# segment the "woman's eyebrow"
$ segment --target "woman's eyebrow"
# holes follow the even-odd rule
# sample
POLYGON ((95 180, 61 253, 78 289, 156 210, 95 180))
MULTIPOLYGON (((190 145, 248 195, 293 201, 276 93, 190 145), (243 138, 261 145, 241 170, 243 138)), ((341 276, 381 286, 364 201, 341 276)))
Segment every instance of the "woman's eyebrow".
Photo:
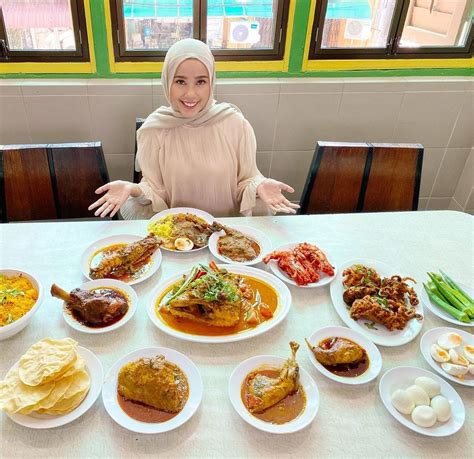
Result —
POLYGON ((205 79, 210 78, 206 75, 201 75, 203 76, 197 76, 196 79, 202 79, 207 78, 205 79))

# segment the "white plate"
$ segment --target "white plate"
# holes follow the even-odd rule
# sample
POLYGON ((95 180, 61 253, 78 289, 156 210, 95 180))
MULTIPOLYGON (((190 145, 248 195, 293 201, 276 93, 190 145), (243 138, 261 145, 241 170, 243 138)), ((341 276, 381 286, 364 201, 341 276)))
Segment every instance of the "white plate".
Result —
POLYGON ((238 365, 231 374, 229 381, 229 397, 234 408, 241 417, 245 421, 256 428, 263 431, 276 434, 283 434, 296 432, 308 426, 314 419, 319 409, 320 399, 318 388, 315 382, 308 372, 307 372, 299 365, 299 373, 300 383, 305 391, 306 399, 306 405, 302 413, 293 420, 287 423, 278 425, 266 422, 257 418, 250 413, 245 406, 241 398, 241 387, 248 374, 264 365, 281 367, 287 359, 281 357, 269 355, 262 355, 249 358, 238 365))
POLYGON ((218 239, 226 233, 223 230, 212 234, 209 240, 209 249, 216 258, 225 263, 235 264, 248 266, 257 264, 263 260, 264 256, 272 250, 272 245, 269 239, 262 231, 248 226, 235 226, 228 227, 241 232, 247 236, 255 240, 260 245, 260 255, 253 260, 246 262, 238 262, 219 254, 217 246, 218 239))
POLYGON ((317 346, 322 341, 327 338, 334 337, 346 338, 361 346, 366 352, 369 358, 369 366, 364 373, 356 377, 347 377, 335 375, 329 371, 315 358, 314 354, 305 343, 308 354, 311 361, 318 371, 328 378, 341 383, 352 385, 364 384, 376 378, 380 372, 382 367, 382 358, 380 353, 376 346, 368 339, 359 333, 349 328, 336 326, 332 326, 322 328, 313 333, 308 340, 313 346, 317 346))
MULTIPOLYGON (((70 423, 81 416, 90 409, 98 397, 101 391, 104 377, 102 365, 96 355, 84 347, 78 346, 77 350, 80 356, 83 357, 86 363, 86 369, 89 374, 91 382, 88 394, 78 407, 66 414, 57 416, 42 414, 35 414, 25 415, 17 413, 13 414, 6 413, 14 422, 23 426, 36 429, 46 429, 58 427, 70 423)), ((16 368, 19 364, 17 363, 11 368, 16 368)))
POLYGON ((123 357, 116 362, 106 376, 102 392, 102 398, 106 410, 113 420, 123 427, 134 432, 148 434, 153 434, 165 432, 172 430, 180 426, 190 419, 198 408, 202 399, 203 387, 201 376, 199 371, 195 364, 186 356, 174 350, 161 347, 155 347, 153 348, 146 348, 137 350, 123 357), (171 419, 161 423, 150 423, 138 421, 132 418, 125 413, 120 406, 117 398, 118 376, 120 369, 127 363, 143 357, 150 358, 158 355, 164 355, 167 360, 177 365, 185 374, 187 378, 189 386, 189 396, 187 401, 181 412, 171 419))
MULTIPOLYGON (((306 285, 299 285, 287 275, 284 271, 280 269, 276 260, 270 260, 268 265, 273 273, 282 280, 288 284, 302 288, 311 288, 320 287, 326 285, 330 283, 336 278, 337 274, 337 268, 335 264, 329 255, 328 252, 321 247, 317 243, 305 241, 320 248, 324 253, 329 262, 334 268, 334 276, 329 276, 323 272, 319 272, 320 276, 321 276, 319 282, 310 283, 306 285)), ((285 244, 275 249, 275 251, 287 251, 292 249, 301 243, 297 242, 293 243, 285 244)))
MULTIPOLYGON (((384 346, 398 346, 403 345, 411 341, 418 335, 422 328, 423 324, 423 320, 420 321, 415 318, 409 321, 403 330, 396 330, 390 331, 382 324, 374 324, 377 330, 368 328, 365 324, 371 322, 366 319, 355 320, 350 317, 349 310, 343 299, 343 293, 345 289, 342 283, 344 278, 343 273, 345 269, 355 264, 361 264, 373 268, 377 271, 381 278, 396 275, 406 276, 398 269, 379 261, 368 259, 356 259, 344 263, 339 268, 339 272, 335 281, 331 284, 330 289, 331 298, 334 306, 341 319, 351 328, 357 331, 375 343, 384 346)), ((416 311, 423 315, 423 308, 421 300, 416 307, 416 311)), ((420 291, 419 284, 415 284, 413 287, 420 299, 420 291)))
POLYGON ((136 311, 138 303, 138 297, 134 290, 128 285, 121 281, 113 279, 100 279, 87 282, 78 287, 84 290, 89 290, 96 289, 100 287, 111 287, 121 291, 127 296, 128 302, 128 309, 124 316, 118 321, 109 326, 93 328, 79 323, 68 310, 64 301, 63 304, 63 318, 70 327, 81 332, 92 334, 97 334, 109 332, 123 326, 126 323, 132 318, 136 311))
MULTIPOLYGON (((86 248, 81 257, 81 270, 84 276, 89 280, 93 280, 90 276, 90 262, 95 253, 101 249, 111 245, 123 243, 128 244, 145 238, 142 236, 127 234, 122 235, 117 235, 106 237, 95 242, 86 248)), ((155 273, 156 273, 160 266, 162 261, 162 255, 159 247, 152 256, 150 265, 141 277, 125 283, 132 285, 142 282, 150 277, 155 273)))
POLYGON ((465 419, 465 409, 462 400, 455 390, 448 383, 438 376, 426 370, 414 367, 397 367, 388 371, 382 376, 379 386, 379 392, 383 403, 391 415, 402 424, 410 429, 423 435, 438 437, 448 436, 457 432, 463 426, 465 419), (441 395, 447 398, 451 406, 452 416, 446 423, 437 422, 434 426, 428 428, 417 426, 411 419, 411 415, 405 415, 396 410, 391 401, 391 395, 398 389, 405 389, 414 384, 414 380, 421 376, 428 377, 439 383, 441 388, 441 395))
POLYGON ((462 338, 464 344, 474 345, 474 336, 467 332, 455 328, 447 327, 437 327, 439 328, 434 328, 426 332, 422 337, 420 341, 420 350, 427 363, 443 377, 458 384, 465 385, 465 386, 474 387, 474 375, 472 375, 468 372, 465 376, 464 381, 446 372, 442 369, 441 364, 437 362, 431 357, 430 348, 432 344, 437 343, 438 337, 446 333, 458 333, 462 338))
POLYGON ((239 333, 219 336, 197 335, 182 332, 174 329, 166 325, 157 315, 155 311, 155 304, 164 291, 179 280, 185 275, 189 274, 190 269, 178 273, 158 285, 156 289, 152 292, 147 309, 148 314, 152 322, 162 331, 174 337, 189 341, 205 343, 222 343, 233 342, 247 339, 261 334, 266 332, 274 327, 284 320, 289 311, 291 304, 291 294, 288 288, 278 279, 269 273, 252 267, 237 265, 225 265, 219 264, 218 267, 229 271, 236 274, 241 274, 253 277, 265 282, 271 286, 278 294, 278 304, 273 317, 254 328, 243 331, 239 333))
MULTIPOLYGON (((206 212, 199 209, 183 207, 173 208, 164 210, 155 215, 148 220, 147 227, 150 223, 161 219, 169 215, 173 215, 181 213, 187 213, 192 214, 205 220, 208 224, 212 224, 215 219, 212 215, 206 212)), ((177 250, 173 250, 163 247, 160 248, 166 251, 182 253, 192 253, 201 250, 205 249, 208 245, 198 248, 194 248, 190 250, 184 251, 177 250)))
MULTIPOLYGON (((440 308, 430 300, 424 288, 421 288, 421 299, 424 305, 434 314, 440 318, 446 321, 460 326, 467 327, 474 327, 474 320, 469 323, 462 322, 456 319, 440 308)), ((474 289, 470 288, 464 284, 457 283, 461 288, 473 298, 474 293, 474 289)))

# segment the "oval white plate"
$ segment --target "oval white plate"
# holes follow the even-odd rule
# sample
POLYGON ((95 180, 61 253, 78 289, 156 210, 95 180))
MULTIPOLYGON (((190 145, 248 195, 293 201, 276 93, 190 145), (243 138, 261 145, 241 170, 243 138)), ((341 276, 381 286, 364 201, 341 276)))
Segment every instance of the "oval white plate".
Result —
MULTIPOLYGON (((148 220, 147 227, 150 223, 165 217, 169 215, 173 215, 181 213, 187 213, 192 214, 205 220, 207 223, 212 224, 215 219, 212 215, 206 212, 199 209, 183 207, 173 208, 164 210, 156 214, 148 220)), ((167 251, 181 253, 192 253, 201 250, 205 249, 208 245, 198 248, 194 248, 190 250, 184 251, 177 250, 173 250, 163 247, 160 249, 167 251)))
MULTIPOLYGON (((434 314, 440 318, 446 321, 460 326, 467 327, 474 327, 474 320, 469 323, 462 322, 449 315, 449 314, 431 302, 424 288, 421 288, 421 299, 424 305, 434 314)), ((474 293, 474 289, 470 288, 464 284, 457 284, 467 293, 473 298, 474 293)))
POLYGON ((166 432, 174 429, 180 426, 190 419, 198 408, 202 399, 203 387, 201 376, 199 371, 195 364, 186 356, 172 349, 161 347, 147 348, 137 350, 123 357, 116 362, 106 376, 102 392, 102 398, 106 410, 113 420, 123 427, 127 429, 138 433, 151 434, 166 432), (118 374, 121 368, 127 363, 143 357, 148 358, 154 357, 157 355, 164 355, 167 360, 177 365, 185 374, 187 378, 189 386, 189 396, 187 401, 181 412, 171 419, 165 422, 159 423, 150 423, 138 421, 132 418, 125 413, 120 406, 117 399, 118 374))
POLYGON ((214 257, 225 263, 235 264, 247 266, 254 265, 262 261, 265 255, 272 251, 272 244, 268 237, 260 230, 247 226, 239 225, 228 227, 237 230, 256 241, 260 247, 260 255, 253 260, 246 262, 238 262, 219 254, 217 246, 218 240, 221 236, 225 235, 224 231, 217 232, 212 234, 209 240, 209 249, 214 257))
POLYGON ((299 365, 299 371, 300 383, 305 391, 306 399, 306 405, 302 413, 295 419, 287 423, 278 425, 266 422, 261 420, 249 413, 241 398, 241 386, 248 374, 264 365, 281 367, 287 359, 281 357, 269 355, 262 355, 249 358, 238 365, 231 374, 229 381, 229 397, 234 408, 241 417, 249 424, 260 430, 276 434, 283 434, 296 432, 308 426, 314 419, 319 409, 320 399, 318 388, 315 382, 308 372, 307 372, 299 365))
MULTIPOLYGON (((337 268, 335 264, 331 258, 325 250, 316 243, 308 242, 309 243, 315 245, 323 251, 326 257, 331 264, 334 268, 334 276, 329 276, 322 272, 319 273, 321 277, 319 281, 314 283, 310 283, 306 285, 299 285, 287 275, 284 271, 280 269, 276 260, 270 260, 268 265, 273 273, 279 278, 288 284, 302 288, 311 288, 320 287, 326 285, 330 283, 336 278, 337 274, 337 268)), ((282 245, 275 249, 275 251, 287 251, 292 249, 301 243, 297 242, 282 245)), ((268 253, 264 254, 268 256, 268 253)))
POLYGON ((157 315, 155 311, 155 304, 165 290, 182 278, 182 276, 188 274, 190 270, 183 271, 160 283, 150 296, 150 301, 147 307, 148 314, 152 322, 162 331, 174 337, 189 341, 205 343, 222 343, 233 342, 247 339, 262 334, 276 326, 285 318, 289 311, 291 304, 291 294, 288 288, 281 281, 265 271, 250 267, 238 265, 223 265, 221 264, 217 267, 225 269, 233 273, 246 275, 256 278, 269 284, 278 294, 278 304, 273 317, 254 328, 239 333, 226 335, 217 336, 195 335, 182 332, 167 326, 157 315))
MULTIPOLYGON (((46 429, 58 427, 69 423, 82 416, 85 412, 89 410, 96 400, 101 392, 104 376, 102 365, 96 355, 84 347, 78 346, 77 350, 80 356, 83 357, 86 363, 86 369, 89 374, 91 381, 89 392, 79 406, 67 414, 55 416, 43 414, 35 414, 25 415, 17 413, 13 414, 6 414, 15 422, 23 426, 36 429, 46 429)), ((18 367, 17 362, 12 368, 18 367)))
POLYGON ((462 380, 446 372, 442 369, 441 364, 437 362, 431 357, 430 348, 432 344, 437 343, 438 337, 444 334, 452 332, 461 335, 464 344, 474 345, 474 336, 467 332, 455 328, 447 327, 437 327, 439 328, 434 328, 426 332, 422 337, 420 341, 420 350, 427 363, 443 377, 458 384, 474 387, 474 375, 472 375, 468 372, 464 380, 462 380))
MULTIPOLYGON (((342 283, 344 278, 343 273, 345 269, 355 264, 362 264, 375 269, 381 278, 396 275, 406 276, 398 269, 390 266, 382 262, 368 259, 356 259, 344 263, 339 268, 339 272, 335 281, 330 285, 330 291, 332 302, 341 319, 351 328, 357 331, 375 343, 384 346, 399 346, 407 343, 411 341, 418 335, 422 328, 424 322, 416 319, 409 320, 404 330, 399 330, 389 331, 384 325, 375 323, 374 326, 377 330, 369 328, 363 324, 371 322, 366 319, 355 320, 350 317, 349 310, 343 299, 343 293, 345 289, 342 283)), ((416 307, 418 313, 423 314, 423 308, 421 300, 416 307)), ((414 289, 420 300, 420 291, 419 284, 415 284, 414 289)))
MULTIPOLYGON (((86 248, 81 257, 81 270, 84 276, 90 280, 94 280, 89 276, 90 268, 90 261, 94 254, 101 249, 115 244, 124 243, 128 244, 144 238, 142 236, 127 234, 117 235, 106 237, 95 242, 86 248)), ((132 285, 142 282, 152 276, 160 267, 162 260, 161 250, 157 249, 152 256, 150 265, 141 277, 125 283, 132 285)))
POLYGON ((448 383, 438 376, 429 371, 414 367, 397 367, 388 371, 382 376, 379 386, 379 393, 383 403, 391 415, 402 424, 410 429, 423 435, 438 437, 448 436, 457 432, 463 426, 465 419, 465 409, 462 400, 455 390, 448 383), (445 423, 438 422, 433 426, 428 428, 417 426, 411 419, 411 415, 405 415, 396 410, 391 401, 391 395, 398 389, 405 389, 414 384, 414 380, 421 376, 430 377, 441 385, 441 395, 447 398, 451 406, 452 414, 451 418, 445 423))
POLYGON ((109 332, 122 326, 132 318, 136 311, 138 303, 138 297, 134 290, 128 285, 121 281, 113 279, 99 279, 84 283, 79 288, 86 290, 96 289, 100 287, 111 287, 121 291, 128 297, 128 309, 124 316, 118 321, 109 326, 95 328, 86 326, 77 321, 67 309, 65 302, 63 302, 63 317, 66 323, 72 328, 81 332, 92 334, 97 334, 109 332))
POLYGON ((315 357, 313 352, 311 351, 306 343, 305 344, 309 357, 311 361, 318 371, 328 378, 341 383, 352 385, 364 384, 374 379, 380 373, 382 366, 382 358, 380 353, 376 346, 368 339, 359 333, 349 328, 337 326, 328 326, 320 329, 313 333, 308 340, 313 346, 317 346, 322 341, 327 338, 336 337, 346 338, 361 346, 367 353, 370 363, 368 369, 362 374, 356 377, 345 377, 336 375, 327 370, 315 357))

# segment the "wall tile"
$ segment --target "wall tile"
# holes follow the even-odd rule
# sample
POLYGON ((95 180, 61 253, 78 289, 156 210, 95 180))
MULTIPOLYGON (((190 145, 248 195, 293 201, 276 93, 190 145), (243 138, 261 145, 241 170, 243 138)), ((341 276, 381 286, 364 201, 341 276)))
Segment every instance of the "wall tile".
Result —
POLYGON ((25 96, 24 99, 28 120, 31 140, 33 143, 76 142, 93 141, 100 140, 95 134, 91 132, 91 123, 88 100, 87 97, 79 96, 25 96))
POLYGON ((152 79, 90 79, 88 85, 88 95, 116 95, 120 96, 131 95, 147 95, 152 96, 152 79))
POLYGON ((471 191, 465 207, 465 210, 471 213, 474 211, 474 187, 471 187, 471 191))
POLYGON ((465 98, 465 93, 461 92, 418 92, 414 93, 405 93, 400 112, 399 120, 394 133, 394 142, 422 143, 424 147, 446 147, 450 138, 454 124, 465 98))
POLYGON ((91 96, 89 97, 94 137, 102 141, 105 154, 113 154, 127 152, 133 153, 135 140, 135 121, 136 117, 146 117, 152 110, 152 97, 147 95, 145 96, 91 96))
POLYGON ((256 137, 258 150, 267 151, 272 151, 275 128, 275 114, 277 110, 279 94, 254 94, 250 95, 246 94, 241 95, 223 95, 220 99, 221 102, 228 102, 234 104, 239 107, 243 114, 253 127, 256 137))
POLYGON ((87 85, 89 80, 85 79, 42 79, 38 80, 24 80, 22 87, 22 92, 24 96, 45 96, 54 95, 58 96, 75 95, 79 96, 80 95, 85 96, 87 93, 87 85))
POLYGON ((403 98, 403 93, 348 93, 344 92, 339 110, 337 123, 338 127, 338 141, 365 142, 383 142, 388 143, 392 141, 394 128, 397 122, 401 103, 403 98))
POLYGON ((153 110, 155 110, 161 106, 169 106, 169 105, 164 95, 154 94, 153 97, 153 110))
POLYGON ((272 160, 272 152, 270 151, 257 151, 257 152, 256 156, 257 166, 259 170, 265 177, 269 177, 270 172, 270 168, 272 160))
POLYGON ((124 180, 131 181, 133 180, 134 160, 133 155, 127 154, 106 154, 105 158, 109 174, 110 180, 124 180))
POLYGON ((152 90, 153 96, 158 95, 162 96, 164 95, 163 88, 161 83, 161 79, 152 79, 152 90))
POLYGON ((344 78, 344 92, 365 92, 363 93, 376 92, 388 93, 393 92, 401 92, 405 91, 407 86, 405 78, 398 77, 390 78, 385 77, 383 78, 344 78))
POLYGON ((419 198, 418 209, 420 211, 425 211, 429 200, 428 198, 419 198))
POLYGON ((31 143, 31 138, 29 133, 27 117, 23 99, 22 97, 8 97, 0 97, 0 144, 14 144, 31 143))
POLYGON ((276 79, 262 79, 243 79, 239 80, 227 79, 223 79, 217 80, 215 89, 216 93, 219 97, 226 95, 258 94, 278 94, 280 91, 280 80, 276 79))
POLYGON ((451 201, 452 198, 448 197, 445 197, 441 198, 430 198, 427 204, 426 209, 427 210, 448 210, 450 205, 451 201))
POLYGON ((314 150, 317 140, 338 141, 339 127, 337 123, 338 108, 342 97, 341 93, 329 94, 281 94, 278 109, 274 150, 289 151, 314 150))
POLYGON ((300 199, 307 177, 314 151, 279 151, 273 153, 273 157, 270 172, 270 177, 277 180, 284 182, 291 186, 295 189, 295 193, 288 196, 292 201, 297 201, 300 199))
POLYGON ((454 198, 465 208, 469 197, 474 179, 474 147, 470 151, 469 156, 466 162, 460 178, 457 184, 457 186, 454 194, 454 198))
POLYGON ((448 208, 449 210, 458 211, 462 212, 464 210, 460 204, 453 198, 451 200, 448 208))
POLYGON ((0 79, 0 96, 22 96, 22 87, 24 82, 25 81, 21 79, 17 80, 4 80, 0 79))
POLYGON ((434 186, 431 196, 434 197, 440 197, 453 196, 470 151, 469 149, 464 149, 448 148, 441 164, 434 186))
POLYGON ((434 182, 441 164, 444 155, 446 150, 445 148, 425 148, 424 150, 420 191, 420 196, 426 197, 430 197, 434 182))
POLYGON ((280 81, 280 92, 283 94, 319 93, 338 93, 342 92, 345 82, 343 79, 337 78, 282 78, 280 81))
POLYGON ((474 90, 474 82, 472 78, 466 77, 448 77, 450 78, 436 76, 434 77, 404 77, 406 91, 412 91, 416 92, 421 91, 449 91, 474 90))
POLYGON ((474 91, 465 92, 465 98, 464 103, 458 116, 449 142, 449 148, 460 147, 474 147, 474 91))

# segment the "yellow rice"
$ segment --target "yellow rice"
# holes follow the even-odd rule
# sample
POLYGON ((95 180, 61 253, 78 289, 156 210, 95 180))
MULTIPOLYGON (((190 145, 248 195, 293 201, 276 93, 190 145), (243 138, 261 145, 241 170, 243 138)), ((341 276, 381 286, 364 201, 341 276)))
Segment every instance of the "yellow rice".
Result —
POLYGON ((19 319, 27 313, 34 305, 38 298, 38 292, 29 280, 21 275, 10 277, 0 274, 0 327, 5 326, 19 319))
POLYGON ((151 222, 148 226, 148 232, 153 234, 164 239, 168 239, 171 237, 174 226, 174 215, 169 215, 158 220, 151 222))

